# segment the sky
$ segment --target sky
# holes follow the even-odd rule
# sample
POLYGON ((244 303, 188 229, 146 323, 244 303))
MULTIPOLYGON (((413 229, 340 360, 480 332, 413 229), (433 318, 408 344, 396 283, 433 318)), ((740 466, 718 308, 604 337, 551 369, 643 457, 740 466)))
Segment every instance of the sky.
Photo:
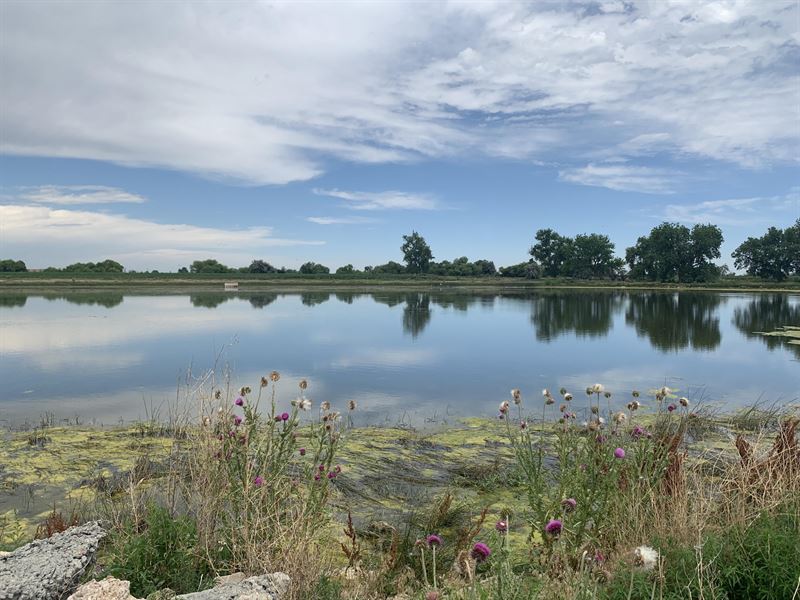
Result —
POLYGON ((349 263, 359 268, 401 258, 402 235, 416 229, 428 240, 436 259, 487 258, 504 265, 524 261, 537 229, 550 227, 566 235, 595 232, 610 235, 618 254, 662 221, 718 224, 725 235, 721 263, 733 264, 729 253, 746 238, 800 218, 800 4, 795 0, 693 0, 500 3, 482 2, 22 2, 0 2, 0 258, 23 259, 31 269, 112 258, 135 270, 173 270, 205 257, 240 267, 257 258, 294 268, 311 259, 334 268, 349 263))

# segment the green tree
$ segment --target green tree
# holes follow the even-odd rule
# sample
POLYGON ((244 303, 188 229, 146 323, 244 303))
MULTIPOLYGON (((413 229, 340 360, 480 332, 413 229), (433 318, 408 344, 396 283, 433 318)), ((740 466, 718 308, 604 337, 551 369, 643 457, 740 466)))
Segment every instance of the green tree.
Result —
POLYGON ((782 280, 793 274, 800 274, 800 218, 794 225, 784 230, 771 226, 764 235, 758 238, 752 237, 747 238, 732 254, 737 269, 743 269, 750 275, 768 279, 782 280))
POLYGON ((330 269, 326 266, 313 262, 309 261, 300 266, 300 274, 330 274, 330 269))
POLYGON ((430 263, 433 258, 431 250, 424 238, 415 231, 408 235, 403 235, 404 242, 401 248, 407 267, 408 273, 424 273, 428 272, 430 263))
POLYGON ((5 259, 0 261, 0 272, 27 272, 27 268, 25 263, 21 260, 5 259))
POLYGON ((371 271, 374 274, 388 274, 392 275, 403 274, 406 270, 404 266, 394 261, 389 261, 388 263, 381 265, 377 265, 372 268, 371 271))
POLYGON ((515 277, 531 279, 537 279, 541 277, 542 273, 541 267, 532 259, 525 262, 505 267, 501 267, 499 271, 501 276, 506 277, 515 277))
POLYGON ((265 261, 261 260, 253 260, 249 266, 245 271, 252 273, 274 273, 278 270, 269 263, 265 261))
POLYGON ((681 224, 665 222, 652 229, 648 236, 639 237, 636 244, 626 249, 626 260, 630 269, 630 278, 635 279, 668 282, 699 282, 713 280, 719 276, 719 268, 710 261, 720 257, 720 247, 724 239, 721 231, 716 225, 695 225, 692 230, 681 224))
POLYGON ((562 268, 562 274, 585 279, 598 278, 613 278, 619 275, 625 261, 614 256, 614 245, 607 235, 593 234, 578 234, 572 242, 572 251, 569 258, 562 268))
POLYGON ((563 275, 564 265, 570 260, 573 250, 573 240, 567 237, 562 236, 551 229, 541 229, 537 231, 535 238, 537 242, 530 248, 529 254, 541 265, 543 276, 556 277, 563 275))
POLYGON ((214 259, 207 259, 205 260, 197 260, 192 263, 190 267, 190 272, 199 274, 206 273, 227 273, 232 272, 230 268, 214 259))
POLYGON ((337 269, 336 272, 337 275, 348 275, 352 274, 356 272, 352 264, 347 264, 337 269))

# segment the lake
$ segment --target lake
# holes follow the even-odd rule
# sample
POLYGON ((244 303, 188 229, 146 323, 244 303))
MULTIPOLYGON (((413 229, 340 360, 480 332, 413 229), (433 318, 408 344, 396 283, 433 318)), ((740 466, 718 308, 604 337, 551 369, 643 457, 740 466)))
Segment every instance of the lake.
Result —
POLYGON ((627 403, 632 389, 646 390, 666 384, 689 398, 728 410, 758 401, 788 403, 800 397, 800 347, 755 333, 800 323, 800 295, 787 293, 641 292, 559 290, 517 293, 414 292, 330 293, 316 290, 305 293, 198 293, 173 295, 103 292, 0 295, 0 422, 11 425, 39 422, 40 416, 110 424, 145 417, 154 412, 164 415, 191 372, 195 377, 216 366, 217 373, 230 368, 236 384, 257 387, 260 377, 275 369, 281 373, 280 402, 294 398, 300 378, 309 378, 308 397, 342 407, 352 398, 359 404, 358 419, 370 423, 419 423, 473 415, 492 415, 513 386, 522 388, 527 406, 540 406, 542 388, 569 388, 578 400, 586 386, 599 381, 614 393, 613 401, 627 403))

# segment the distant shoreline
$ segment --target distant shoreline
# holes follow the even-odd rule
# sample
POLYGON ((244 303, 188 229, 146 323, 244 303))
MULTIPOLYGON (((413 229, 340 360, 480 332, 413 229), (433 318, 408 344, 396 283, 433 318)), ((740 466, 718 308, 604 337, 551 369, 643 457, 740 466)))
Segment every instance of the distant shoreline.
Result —
POLYGON ((800 292, 800 280, 789 280, 784 282, 764 281, 753 278, 727 279, 711 283, 670 283, 593 280, 545 279, 528 280, 520 278, 488 277, 398 276, 365 277, 361 276, 345 277, 332 275, 310 276, 293 274, 271 275, 234 273, 206 275, 166 274, 104 274, 0 273, 0 292, 25 292, 108 290, 143 290, 178 293, 187 292, 223 292, 225 282, 238 282, 240 293, 269 291, 282 292, 304 291, 308 289, 338 291, 343 290, 367 292, 389 289, 416 291, 470 290, 481 291, 533 291, 555 289, 637 291, 645 290, 664 291, 772 292, 800 292))

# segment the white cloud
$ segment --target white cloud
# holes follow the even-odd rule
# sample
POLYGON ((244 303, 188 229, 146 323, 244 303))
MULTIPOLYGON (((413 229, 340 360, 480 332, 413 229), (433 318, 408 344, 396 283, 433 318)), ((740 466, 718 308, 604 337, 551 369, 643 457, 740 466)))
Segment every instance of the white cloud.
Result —
POLYGON ((118 260, 128 268, 172 269, 197 259, 213 257, 224 263, 235 265, 247 264, 254 258, 268 258, 270 250, 277 247, 324 244, 324 241, 291 239, 274 237, 271 227, 254 227, 236 230, 230 230, 181 224, 165 224, 108 213, 27 205, 0 205, 0 237, 3 246, 14 247, 14 255, 27 262, 29 266, 61 266, 74 262, 109 258, 118 260))
POLYGON ((368 224, 377 222, 377 220, 365 217, 307 217, 306 221, 320 225, 337 225, 360 224, 368 224))
POLYGON ((667 194, 674 193, 673 184, 679 173, 663 169, 649 167, 633 166, 622 163, 610 163, 606 164, 589 164, 584 167, 565 169, 558 172, 561 180, 582 185, 608 188, 613 190, 637 192, 656 194, 667 194))
POLYGON ((781 196, 715 200, 691 204, 670 204, 665 207, 663 218, 667 220, 689 223, 703 223, 712 222, 719 225, 744 225, 756 222, 775 222, 776 215, 784 213, 791 219, 797 218, 800 213, 800 190, 795 188, 788 193, 781 196))
POLYGON ((397 191, 371 192, 360 192, 331 189, 329 190, 316 188, 312 191, 318 195, 338 198, 346 201, 345 207, 355 210, 395 210, 399 209, 410 210, 434 210, 439 208, 437 201, 431 196, 427 194, 416 194, 397 191))
POLYGON ((668 2, 540 3, 113 3, 5 2, 0 47, 2 152, 19 155, 77 157, 182 170, 258 184, 308 180, 323 172, 329 159, 368 163, 438 158, 495 156, 581 165, 632 140, 631 155, 646 154, 654 149, 678 156, 697 155, 752 167, 797 160, 800 136, 796 123, 800 98, 798 5, 794 0, 697 2, 678 0, 668 2))
POLYGON ((143 203, 147 201, 143 196, 112 187, 92 185, 76 186, 66 186, 46 185, 33 188, 22 188, 19 199, 42 204, 69 205, 104 204, 129 203, 143 203))

